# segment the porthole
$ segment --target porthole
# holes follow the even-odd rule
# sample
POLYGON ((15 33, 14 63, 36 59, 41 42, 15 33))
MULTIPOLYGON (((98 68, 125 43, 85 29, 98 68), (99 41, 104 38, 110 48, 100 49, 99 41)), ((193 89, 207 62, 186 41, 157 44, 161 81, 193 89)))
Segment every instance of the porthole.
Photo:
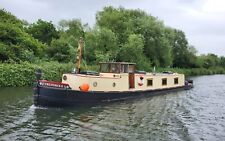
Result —
POLYGON ((94 82, 93 85, 95 87, 97 87, 97 82, 94 82))
POLYGON ((63 77, 63 80, 67 80, 67 76, 65 74, 63 77))
POLYGON ((116 85, 115 81, 113 84, 113 87, 117 86, 116 85))

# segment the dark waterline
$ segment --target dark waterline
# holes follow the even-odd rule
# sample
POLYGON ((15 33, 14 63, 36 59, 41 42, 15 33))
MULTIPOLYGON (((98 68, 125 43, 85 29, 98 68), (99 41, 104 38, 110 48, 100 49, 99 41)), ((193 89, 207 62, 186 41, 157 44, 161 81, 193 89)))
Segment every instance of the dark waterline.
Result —
POLYGON ((125 102, 121 102, 93 107, 87 108, 61 109, 57 109, 37 108, 32 105, 32 88, 0 88, 0 140, 58 140, 154 140, 152 141, 159 140, 192 140, 196 141, 200 140, 217 141, 225 140, 225 75, 213 75, 211 76, 205 76, 193 77, 195 86, 194 89, 187 91, 174 92, 167 95, 156 96, 148 98, 125 102))

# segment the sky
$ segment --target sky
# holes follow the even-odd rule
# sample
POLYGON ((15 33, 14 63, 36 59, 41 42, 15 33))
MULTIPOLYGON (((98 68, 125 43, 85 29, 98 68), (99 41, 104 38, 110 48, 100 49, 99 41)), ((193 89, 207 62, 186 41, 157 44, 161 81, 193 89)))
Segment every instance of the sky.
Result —
POLYGON ((3 8, 16 16, 21 19, 23 19, 31 23, 37 21, 38 19, 42 19, 47 21, 51 21, 56 24, 63 19, 69 20, 70 19, 80 19, 83 23, 87 23, 92 27, 95 23, 95 16, 97 12, 102 10, 106 6, 112 6, 117 8, 121 6, 128 9, 140 9, 164 22, 165 25, 184 31, 189 42, 189 44, 194 46, 198 50, 198 55, 202 54, 213 53, 219 56, 225 56, 225 0, 0 0, 0 8, 3 8))

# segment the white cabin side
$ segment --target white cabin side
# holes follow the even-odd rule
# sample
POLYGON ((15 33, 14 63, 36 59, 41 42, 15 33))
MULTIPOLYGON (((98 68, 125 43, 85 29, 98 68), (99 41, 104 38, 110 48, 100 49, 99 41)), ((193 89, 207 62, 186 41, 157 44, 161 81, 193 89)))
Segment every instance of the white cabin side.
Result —
POLYGON ((120 63, 103 63, 103 66, 101 66, 100 73, 98 74, 93 75, 87 74, 63 74, 62 80, 62 84, 63 83, 69 84, 72 90, 80 90, 80 88, 83 84, 87 84, 89 88, 88 87, 88 91, 103 91, 107 92, 112 91, 131 91, 142 90, 140 91, 151 90, 161 89, 172 88, 181 87, 185 85, 185 78, 183 74, 173 73, 135 73, 135 65, 132 63, 128 64, 130 63, 118 62, 120 63))
POLYGON ((67 79, 67 80, 62 79, 62 82, 68 84, 74 90, 80 90, 80 86, 83 84, 88 84, 89 86, 89 91, 127 91, 128 89, 128 74, 111 74, 111 76, 109 76, 110 74, 105 75, 100 73, 99 76, 88 75, 78 74, 63 74, 64 79, 66 75, 67 79))
POLYGON ((139 74, 135 74, 135 86, 134 90, 152 90, 161 89, 170 88, 181 87, 185 85, 185 78, 183 74, 171 73, 173 74, 156 73, 157 74, 149 73, 145 74, 147 75, 139 74), (143 77, 143 80, 141 81, 140 77, 143 77), (139 85, 142 81, 143 85, 139 85))

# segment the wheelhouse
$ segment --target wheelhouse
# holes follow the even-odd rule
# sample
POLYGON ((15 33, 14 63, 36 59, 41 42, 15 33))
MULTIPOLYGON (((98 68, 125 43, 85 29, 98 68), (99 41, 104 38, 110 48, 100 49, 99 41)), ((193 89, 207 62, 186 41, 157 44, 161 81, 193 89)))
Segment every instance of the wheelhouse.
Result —
POLYGON ((100 65, 100 72, 103 73, 134 73, 136 68, 136 64, 135 63, 121 62, 103 62, 99 63, 100 65))

